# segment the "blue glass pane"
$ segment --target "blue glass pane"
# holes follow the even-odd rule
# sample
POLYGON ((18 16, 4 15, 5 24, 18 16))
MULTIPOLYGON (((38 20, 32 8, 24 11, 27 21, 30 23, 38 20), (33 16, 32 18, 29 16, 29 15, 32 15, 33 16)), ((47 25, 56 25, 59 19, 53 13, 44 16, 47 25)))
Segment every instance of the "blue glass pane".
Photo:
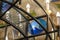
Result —
MULTIPOLYGON (((39 24, 35 21, 34 20, 28 25, 28 29, 29 33, 31 33, 32 35, 41 34, 39 33, 43 32, 43 30, 39 24)), ((38 21, 39 19, 40 23, 44 26, 45 29, 47 27, 46 22, 44 19, 39 18, 38 21)))
MULTIPOLYGON (((3 13, 8 10, 11 5, 7 4, 9 3, 2 2, 2 13, 3 13)), ((14 0, 6 0, 9 2, 13 3, 14 0)))
POLYGON ((52 2, 55 2, 60 0, 52 0, 52 2))
POLYGON ((8 10, 11 5, 7 4, 9 3, 2 2, 2 13, 3 13, 8 10))
POLYGON ((13 0, 7 0, 8 2, 13 3, 15 1, 13 0))

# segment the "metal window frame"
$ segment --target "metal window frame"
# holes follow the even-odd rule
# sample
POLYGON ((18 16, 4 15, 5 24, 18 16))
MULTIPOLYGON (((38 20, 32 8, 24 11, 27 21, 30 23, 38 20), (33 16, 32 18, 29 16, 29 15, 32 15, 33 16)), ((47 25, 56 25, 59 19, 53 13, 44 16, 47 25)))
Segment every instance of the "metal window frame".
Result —
MULTIPOLYGON (((0 16, 0 20, 2 20, 6 22, 8 24, 10 24, 5 26, 10 26, 11 25, 12 26, 20 32, 24 37, 25 38, 16 39, 19 40, 30 38, 39 36, 44 35, 48 35, 46 36, 50 38, 50 40, 52 40, 51 36, 48 34, 58 32, 58 30, 56 30, 48 32, 43 26, 40 22, 37 21, 39 20, 35 19, 40 17, 34 17, 32 16, 24 10, 25 9, 20 8, 14 4, 8 2, 3 0, 0 0, 1 1, 5 2, 11 5, 12 5, 5 13, 4 12, 2 16, 0 16), (8 10, 12 8, 13 7, 14 7, 18 9, 26 14, 32 18, 33 19, 26 19, 26 17, 24 18, 27 20, 28 23, 30 20, 34 20, 42 27, 40 28, 44 28, 42 29, 46 32, 45 33, 36 35, 31 36, 27 36, 21 31, 23 30, 21 30, 17 27, 16 26, 16 25, 3 18, 3 17, 8 10)), ((50 21, 53 29, 54 27, 53 22, 52 21, 43 8, 36 0, 32 0, 41 8, 42 8, 42 9, 45 13, 47 15, 41 16, 40 15, 41 19, 43 17, 47 17, 47 24, 48 24, 48 18, 50 21)), ((19 1, 20 0, 17 0, 16 3, 19 1)), ((48 29, 48 25, 47 25, 47 29, 48 29)), ((26 21, 22 21, 25 22, 26 22, 26 21)), ((21 13, 21 15, 22 15, 22 14, 21 13)), ((23 14, 23 16, 24 16, 24 15, 23 14)))

